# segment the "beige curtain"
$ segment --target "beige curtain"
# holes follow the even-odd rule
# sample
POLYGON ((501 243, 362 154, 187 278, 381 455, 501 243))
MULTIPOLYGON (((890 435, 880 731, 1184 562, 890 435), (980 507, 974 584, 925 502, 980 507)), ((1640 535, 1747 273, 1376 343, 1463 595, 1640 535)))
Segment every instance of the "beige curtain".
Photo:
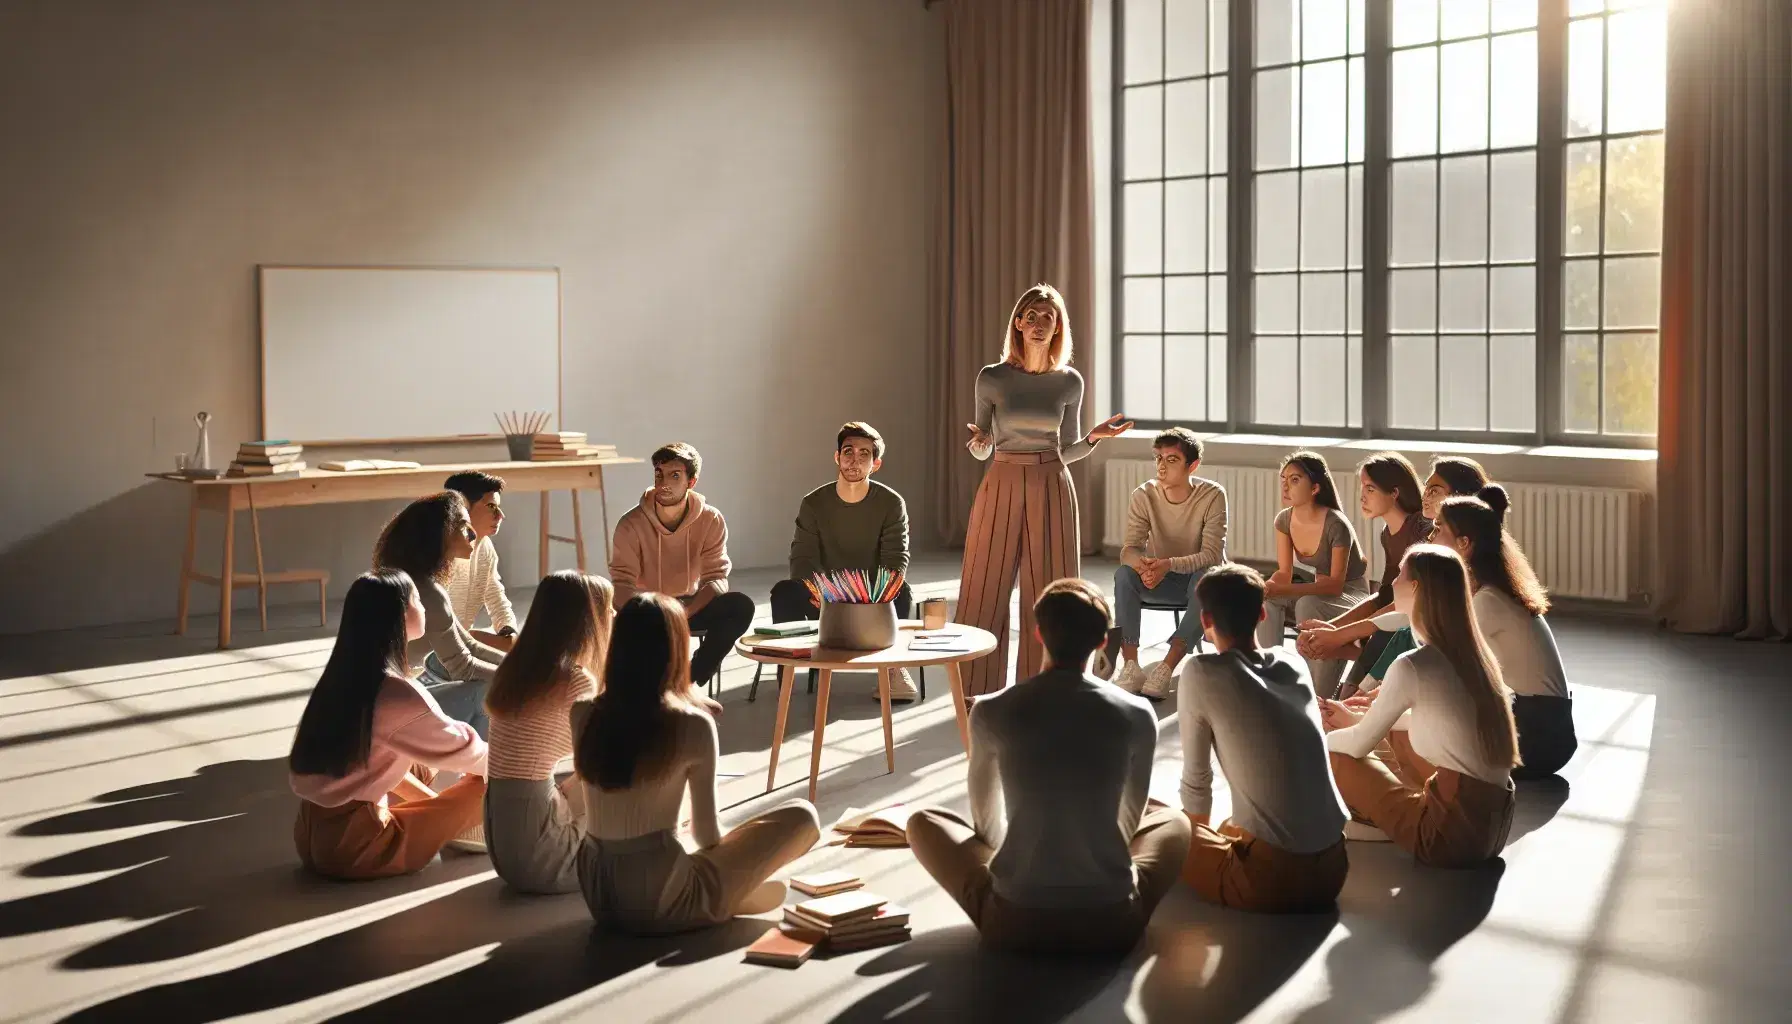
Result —
POLYGON ((1731 0, 1725 3, 1677 3, 1671 8, 1666 135, 1659 429, 1656 613, 1669 627, 1688 632, 1733 634, 1745 638, 1792 638, 1792 389, 1792 126, 1792 7, 1786 0, 1731 0))
MULTIPOLYGON (((1093 197, 1089 102, 1090 0, 949 0, 946 4, 946 105, 939 218, 934 237, 929 342, 929 413, 935 523, 944 544, 963 544, 971 505, 985 466, 964 451, 965 426, 974 415, 974 382, 980 367, 998 359, 1007 315, 1020 293, 1036 282, 1054 283, 1065 295, 1076 340, 1074 364, 1086 379, 1085 426, 1094 423, 1093 197)), ((1083 464, 1071 467, 1081 507, 1084 550, 1090 550, 1096 534, 1083 464)))

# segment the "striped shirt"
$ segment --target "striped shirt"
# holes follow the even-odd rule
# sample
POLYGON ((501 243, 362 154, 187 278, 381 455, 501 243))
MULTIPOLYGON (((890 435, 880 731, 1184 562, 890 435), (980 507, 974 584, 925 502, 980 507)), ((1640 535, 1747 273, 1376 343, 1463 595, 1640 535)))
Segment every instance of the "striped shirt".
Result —
POLYGON ((468 629, 473 629, 482 610, 489 616, 492 632, 498 632, 507 627, 517 627, 517 621, 498 570, 498 557, 491 537, 484 537, 477 542, 469 559, 454 559, 446 586, 455 616, 468 629))
POLYGON ((572 753, 574 744, 568 713, 574 702, 593 699, 597 691, 596 679, 583 668, 576 668, 570 676, 557 682, 551 691, 520 712, 490 715, 488 764, 490 778, 540 780, 553 778, 555 764, 572 753))

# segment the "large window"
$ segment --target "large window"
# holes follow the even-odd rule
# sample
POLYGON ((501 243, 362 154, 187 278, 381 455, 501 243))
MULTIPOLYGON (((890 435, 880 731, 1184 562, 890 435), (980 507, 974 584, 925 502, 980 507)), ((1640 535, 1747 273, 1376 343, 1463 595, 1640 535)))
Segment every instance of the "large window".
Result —
POLYGON ((1655 430, 1665 26, 1661 0, 1116 0, 1116 166, 1116 408, 1146 423, 1179 422, 1236 429, 1319 428, 1380 436, 1650 444, 1655 430))

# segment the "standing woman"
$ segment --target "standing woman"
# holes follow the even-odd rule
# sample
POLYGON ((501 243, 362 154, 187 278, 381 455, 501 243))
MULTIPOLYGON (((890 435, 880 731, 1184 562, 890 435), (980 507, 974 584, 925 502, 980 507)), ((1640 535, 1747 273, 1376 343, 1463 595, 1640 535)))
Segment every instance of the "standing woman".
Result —
POLYGON ((1423 863, 1439 867, 1470 867, 1494 858, 1504 847, 1513 818, 1514 794, 1511 773, 1518 756, 1513 720, 1499 667, 1475 623, 1467 568, 1453 549, 1425 543, 1409 549, 1394 585, 1396 606, 1407 615, 1424 645, 1396 660, 1369 709, 1361 714, 1333 700, 1322 703, 1335 782, 1356 821, 1346 825, 1346 838, 1389 839, 1423 863), (1372 750, 1385 738, 1390 740, 1405 774, 1420 784, 1408 786, 1372 750), (1412 711, 1403 737, 1393 729, 1406 711, 1412 711), (1364 832, 1361 822, 1383 833, 1364 832))
MULTIPOLYGON (((1285 623, 1328 619, 1351 609, 1368 596, 1365 562, 1352 526, 1341 510, 1325 458, 1312 451, 1297 451, 1284 458, 1281 470, 1281 495, 1285 505, 1275 520, 1279 569, 1266 581, 1264 617, 1257 626, 1257 642, 1260 647, 1280 647, 1285 623)), ((1341 657, 1307 657, 1316 693, 1327 697, 1335 693, 1346 664, 1341 657)))
POLYGON ((483 738, 489 733, 483 698, 505 653, 479 642, 455 616, 446 586, 456 560, 471 556, 476 538, 464 498, 458 492, 446 491, 412 502, 391 519, 375 544, 373 562, 376 569, 395 569, 406 573, 414 580, 425 612, 424 633, 407 644, 407 661, 412 674, 427 670, 423 684, 450 717, 469 722, 483 738))
POLYGON ((997 637, 996 651, 969 664, 963 684, 967 696, 999 691, 1006 683, 1009 603, 1019 573, 1021 616, 1017 679, 1039 673, 1044 655, 1036 636, 1032 609, 1041 590, 1053 580, 1080 575, 1080 541, 1077 503, 1066 466, 1088 455, 1096 443, 1132 427, 1118 413, 1084 435, 1079 432, 1085 382, 1071 366, 1072 332, 1063 298, 1053 286, 1039 283, 1020 296, 1005 332, 1001 361, 984 367, 977 377, 975 418, 966 447, 977 460, 995 459, 977 491, 968 526, 956 615, 958 622, 987 629, 997 637))
POLYGON ((574 778, 566 793, 553 782, 557 763, 574 752, 568 713, 576 702, 594 699, 611 632, 613 591, 608 580, 565 569, 543 578, 533 598, 527 623, 496 674, 485 702, 490 721, 489 777, 484 820, 487 843, 496 873, 517 891, 547 894, 578 890, 577 857, 583 842, 583 793, 574 778))
POLYGON ((1473 603, 1478 624, 1500 668, 1503 681, 1513 693, 1512 710, 1516 724, 1521 766, 1512 773, 1516 779, 1542 778, 1560 771, 1577 749, 1570 694, 1559 650, 1545 618, 1550 601, 1519 545, 1503 527, 1509 501, 1503 488, 1495 484, 1484 487, 1476 497, 1451 497, 1442 502, 1435 542, 1455 549, 1466 561, 1474 588, 1473 603))
POLYGON ((445 716, 434 700, 405 672, 405 645, 424 633, 424 611, 412 580, 400 571, 376 571, 357 578, 346 593, 336 644, 303 712, 289 756, 290 786, 301 802, 294 828, 295 846, 304 866, 324 876, 350 880, 408 874, 428 864, 444 846, 479 823, 488 748, 468 724, 445 716), (438 795, 429 786, 436 770, 461 771, 463 777, 438 795))

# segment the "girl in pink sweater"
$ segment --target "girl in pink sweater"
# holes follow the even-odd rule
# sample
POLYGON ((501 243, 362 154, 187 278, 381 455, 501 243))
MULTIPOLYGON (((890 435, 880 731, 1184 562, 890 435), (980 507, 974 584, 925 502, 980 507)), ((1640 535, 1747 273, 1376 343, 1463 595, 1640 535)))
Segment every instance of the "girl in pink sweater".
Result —
POLYGON ((301 861, 318 874, 341 879, 363 879, 405 874, 420 869, 457 835, 479 822, 486 785, 486 745, 468 724, 447 718, 432 697, 406 674, 405 644, 424 634, 424 612, 414 582, 403 572, 382 569, 357 578, 346 595, 337 642, 301 718, 289 757, 291 789, 302 799, 293 835, 301 861), (438 794, 428 787, 437 769, 462 772, 462 779, 438 794))

